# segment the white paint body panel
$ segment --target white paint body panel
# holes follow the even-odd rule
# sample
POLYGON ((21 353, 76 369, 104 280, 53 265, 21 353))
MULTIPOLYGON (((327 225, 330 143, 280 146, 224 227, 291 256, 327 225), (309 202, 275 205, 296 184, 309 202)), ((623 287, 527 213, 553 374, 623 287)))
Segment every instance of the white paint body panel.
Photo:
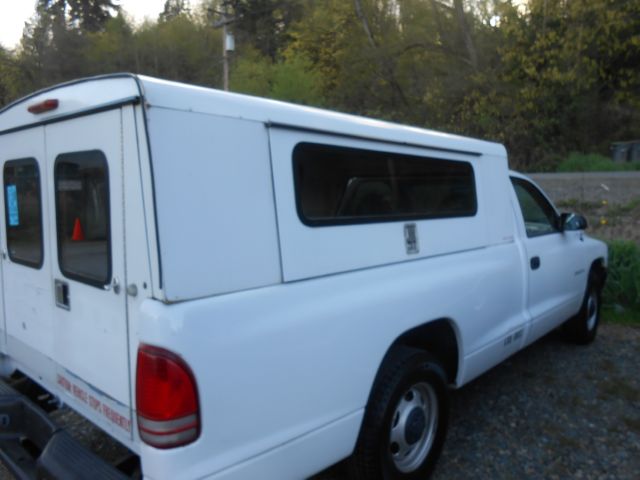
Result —
POLYGON ((280 282, 281 278, 270 166, 267 131, 265 124, 160 108, 151 108, 148 114, 149 133, 154 169, 158 227, 159 231, 165 299, 174 301, 264 286, 280 282))
POLYGON ((459 351, 455 386, 463 385, 565 320, 579 308, 591 262, 606 259, 606 246, 575 231, 528 240, 509 176, 505 149, 498 144, 142 77, 92 79, 41 92, 0 112, 0 162, 34 155, 48 173, 57 153, 99 147, 115 165, 110 173, 115 271, 130 295, 73 287, 71 299, 82 298, 77 317, 66 317, 54 307, 52 285, 58 274, 52 183, 44 181, 45 266, 37 272, 24 272, 7 260, 2 261, 3 312, 7 343, 0 343, 3 365, 13 365, 65 399, 58 375, 67 373, 78 389, 95 395, 124 417, 130 411, 131 431, 127 436, 82 402, 69 398, 70 405, 140 455, 145 476, 151 479, 187 479, 304 478, 349 455, 354 448, 370 389, 383 357, 397 338, 414 328, 442 318, 454 331, 459 351), (296 212, 291 151, 302 141, 471 162, 475 175, 478 210, 474 217, 416 221, 420 253, 407 255, 402 222, 311 228, 304 225, 296 212), (161 451, 141 443, 137 433, 135 410, 136 352, 141 343, 163 347, 183 357, 197 380, 202 427, 198 441, 184 447, 161 451), (48 98, 60 98, 60 109, 34 118, 25 107, 48 98), (94 109, 92 114, 16 131, 37 121, 48 121, 94 109), (532 273, 528 260, 540 255, 543 268, 532 273))
MULTIPOLYGON (((141 341, 178 351, 193 369, 201 398, 206 399, 201 440, 182 450, 189 451, 189 471, 184 471, 173 464, 172 454, 145 447, 148 460, 145 470, 153 478, 191 478, 222 470, 258 452, 265 452, 361 410, 364 406, 380 362, 390 344, 403 332, 434 318, 454 318, 460 342, 466 352, 478 352, 475 358, 479 371, 483 371, 515 351, 504 349, 494 341, 523 326, 527 319, 522 316, 522 285, 519 281, 518 254, 515 243, 485 249, 362 270, 167 306, 151 300, 143 305, 143 318, 139 326, 141 341), (218 455, 206 457, 207 451, 216 451, 218 455)), ((478 371, 460 372, 459 382, 463 383, 478 371)), ((353 447, 359 426, 355 425, 349 436, 353 447)), ((282 472, 287 472, 287 462, 282 461, 282 472)))

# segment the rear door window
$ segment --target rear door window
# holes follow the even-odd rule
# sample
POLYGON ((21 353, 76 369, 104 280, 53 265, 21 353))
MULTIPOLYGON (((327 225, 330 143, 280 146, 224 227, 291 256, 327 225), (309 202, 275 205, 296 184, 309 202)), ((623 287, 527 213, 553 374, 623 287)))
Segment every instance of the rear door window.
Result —
POLYGON ((9 161, 5 163, 3 174, 5 197, 5 223, 8 253, 11 261, 38 269, 43 265, 43 246, 40 174, 38 165, 35 159, 28 158, 9 161))
POLYGON ((58 253, 60 270, 66 277, 99 287, 107 285, 111 277, 111 257, 109 195, 108 171, 106 158, 102 152, 96 150, 61 154, 56 158, 55 167, 56 220, 57 224, 58 253))

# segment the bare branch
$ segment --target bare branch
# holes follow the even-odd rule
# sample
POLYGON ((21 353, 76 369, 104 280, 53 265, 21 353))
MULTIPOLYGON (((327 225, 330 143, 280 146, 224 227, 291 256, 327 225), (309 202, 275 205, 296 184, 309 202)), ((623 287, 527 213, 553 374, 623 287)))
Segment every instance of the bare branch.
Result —
POLYGON ((356 12, 357 16, 362 23, 365 33, 369 42, 372 47, 377 48, 378 46, 374 38, 370 28, 368 20, 364 14, 362 7, 361 0, 354 0, 354 5, 356 12))
POLYGON ((469 61, 474 70, 478 70, 478 59, 477 52, 465 14, 463 4, 463 0, 454 0, 454 7, 459 26, 467 52, 469 61))

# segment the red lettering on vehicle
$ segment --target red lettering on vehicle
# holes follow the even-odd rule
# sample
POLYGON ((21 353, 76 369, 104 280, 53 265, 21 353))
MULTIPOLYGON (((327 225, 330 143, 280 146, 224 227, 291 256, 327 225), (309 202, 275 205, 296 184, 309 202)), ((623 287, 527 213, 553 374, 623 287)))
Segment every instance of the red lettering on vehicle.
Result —
POLYGON ((62 375, 58 374, 57 377, 57 381, 58 385, 71 394, 77 399, 87 405, 95 411, 100 413, 112 423, 123 429, 127 432, 131 432, 131 420, 123 416, 104 403, 99 399, 87 392, 86 390, 70 381, 62 375))
POLYGON ((93 409, 97 411, 100 411, 102 403, 100 403, 102 402, 91 395, 89 397, 89 406, 93 409))
POLYGON ((71 391, 71 384, 68 379, 67 379, 61 375, 57 374, 57 383, 63 388, 68 391, 71 391))
POLYGON ((84 403, 88 403, 87 400, 87 392, 78 386, 74 384, 72 387, 73 389, 73 395, 84 403))
POLYGON ((103 404, 102 407, 103 413, 105 417, 118 426, 124 429, 125 431, 130 432, 131 428, 131 424, 130 420, 124 417, 106 405, 103 404))

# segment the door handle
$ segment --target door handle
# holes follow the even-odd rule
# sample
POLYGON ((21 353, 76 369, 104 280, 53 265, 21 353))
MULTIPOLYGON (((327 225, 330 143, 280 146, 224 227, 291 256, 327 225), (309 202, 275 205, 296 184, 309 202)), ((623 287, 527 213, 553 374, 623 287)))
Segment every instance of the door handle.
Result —
POLYGON ((532 270, 536 270, 540 267, 541 263, 540 257, 539 256, 535 256, 530 259, 530 265, 532 270))
POLYGON ((61 280, 55 279, 55 300, 57 306, 66 310, 70 310, 69 287, 68 283, 61 280))

